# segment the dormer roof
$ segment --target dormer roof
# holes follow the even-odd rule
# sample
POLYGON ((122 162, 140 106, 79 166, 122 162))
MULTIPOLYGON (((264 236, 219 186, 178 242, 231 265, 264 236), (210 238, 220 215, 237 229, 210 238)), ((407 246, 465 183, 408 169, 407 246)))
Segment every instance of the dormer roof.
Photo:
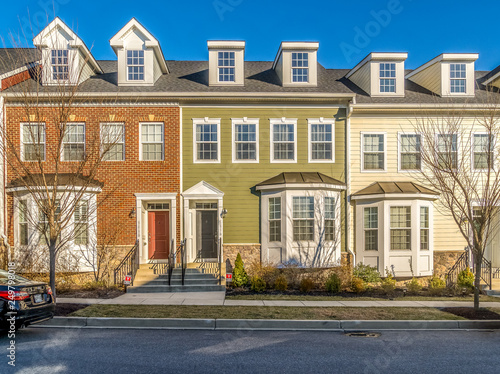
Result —
POLYGON ((273 67, 271 68, 275 69, 278 62, 284 50, 304 50, 317 51, 319 48, 319 42, 282 42, 274 60, 273 67))
POLYGON ((407 53, 393 52, 372 52, 346 74, 346 78, 350 78, 354 74, 370 61, 395 61, 399 62, 400 61, 405 61, 409 55, 407 53))
POLYGON ((480 56, 476 53, 443 53, 435 58, 416 69, 406 75, 405 78, 408 79, 422 72, 433 65, 439 62, 445 61, 462 62, 472 62, 476 61, 480 56))
POLYGON ((38 35, 33 38, 33 43, 35 47, 44 48, 50 47, 55 42, 54 35, 57 32, 63 35, 67 41, 69 46, 79 50, 88 61, 88 63, 96 73, 101 74, 103 73, 102 69, 93 56, 90 51, 81 38, 58 17, 56 17, 50 24, 41 31, 38 35))
POLYGON ((163 74, 168 74, 169 70, 163 53, 160 45, 157 39, 136 19, 132 18, 127 24, 110 39, 110 44, 116 54, 118 54, 118 49, 124 48, 124 42, 131 33, 135 33, 140 38, 144 41, 145 46, 153 49, 155 57, 163 74))

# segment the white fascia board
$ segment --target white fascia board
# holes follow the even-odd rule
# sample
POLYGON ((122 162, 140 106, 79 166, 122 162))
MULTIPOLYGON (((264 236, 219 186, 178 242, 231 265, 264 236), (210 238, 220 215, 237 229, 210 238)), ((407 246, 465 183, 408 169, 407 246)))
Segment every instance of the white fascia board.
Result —
POLYGON ((36 61, 27 65, 8 72, 1 75, 0 76, 0 81, 7 78, 25 71, 31 69, 31 68, 41 64, 41 61, 36 61))
POLYGON ((346 78, 349 78, 351 76, 368 62, 372 60, 389 61, 404 61, 408 58, 408 53, 404 52, 372 52, 359 63, 351 70, 346 74, 346 78))
POLYGON ((246 43, 245 41, 240 41, 218 40, 208 40, 207 43, 208 49, 245 49, 246 43))
POLYGON ((461 61, 468 62, 475 61, 479 58, 479 54, 475 53, 443 53, 421 66, 406 75, 405 78, 407 79, 417 74, 438 62, 445 61, 461 61))
POLYGON ((380 194, 362 195, 358 196, 354 195, 351 196, 351 200, 401 200, 399 199, 414 200, 416 199, 421 200, 435 200, 439 198, 439 195, 427 194, 419 194, 421 193, 413 194, 407 194, 390 193, 386 194, 380 194))
POLYGON ((280 45, 279 49, 273 63, 272 69, 275 69, 277 63, 284 49, 285 50, 316 50, 316 52, 319 48, 319 42, 282 42, 280 45))
POLYGON ((346 186, 329 184, 327 183, 311 183, 307 184, 301 183, 285 183, 281 184, 258 186, 257 185, 256 190, 260 190, 264 191, 271 190, 286 190, 290 189, 301 190, 313 190, 317 189, 336 190, 346 190, 346 186))

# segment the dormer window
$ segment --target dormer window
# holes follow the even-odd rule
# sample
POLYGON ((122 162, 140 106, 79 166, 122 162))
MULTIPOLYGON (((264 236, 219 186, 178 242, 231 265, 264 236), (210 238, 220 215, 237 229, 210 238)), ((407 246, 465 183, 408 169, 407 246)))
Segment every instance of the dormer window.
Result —
POLYGON ((458 64, 454 63, 450 65, 450 93, 466 93, 466 64, 458 64))
POLYGON ((235 52, 218 52, 218 70, 219 82, 235 82, 235 52))
POLYGON ((308 64, 308 53, 295 53, 295 51, 292 55, 292 82, 308 82, 309 73, 308 64))
POLYGON ((128 81, 144 81, 144 50, 127 50, 127 57, 128 81))
POLYGON ((51 60, 53 76, 53 80, 59 81, 63 80, 65 81, 69 79, 69 71, 68 52, 67 48, 62 50, 51 50, 51 60))
POLYGON ((380 63, 380 93, 386 92, 390 92, 395 93, 396 91, 396 63, 380 63))

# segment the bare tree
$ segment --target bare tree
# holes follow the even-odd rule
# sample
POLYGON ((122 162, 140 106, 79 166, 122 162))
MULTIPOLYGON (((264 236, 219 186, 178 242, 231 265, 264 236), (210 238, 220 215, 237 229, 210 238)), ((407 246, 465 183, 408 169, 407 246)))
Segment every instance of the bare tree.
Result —
POLYGON ((451 109, 425 113, 412 120, 414 131, 421 136, 420 144, 422 171, 416 178, 440 193, 438 209, 453 219, 466 242, 472 255, 475 270, 474 305, 475 310, 479 310, 479 298, 481 278, 481 267, 486 249, 496 228, 494 226, 500 204, 500 154, 499 150, 500 132, 500 115, 498 99, 498 93, 486 91, 483 104, 474 104, 466 103, 462 106, 448 105, 451 109))

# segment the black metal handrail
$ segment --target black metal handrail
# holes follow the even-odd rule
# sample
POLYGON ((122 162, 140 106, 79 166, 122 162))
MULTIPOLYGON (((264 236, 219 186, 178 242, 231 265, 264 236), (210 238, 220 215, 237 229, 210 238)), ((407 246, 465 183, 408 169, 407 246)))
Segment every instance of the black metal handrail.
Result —
POLYGON ((168 281, 169 285, 171 285, 171 281, 172 275, 175 265, 176 259, 176 255, 178 250, 177 248, 177 251, 172 250, 175 248, 174 239, 172 239, 171 243, 171 247, 169 252, 168 263, 168 281))
POLYGON ((446 277, 446 283, 447 287, 451 287, 455 284, 457 283, 459 273, 469 267, 469 251, 465 250, 459 257, 455 263, 449 271, 446 277))
POLYGON ((492 288, 492 266, 491 262, 483 258, 481 264, 480 279, 488 286, 491 291, 492 288))
POLYGON ((131 276, 131 285, 133 285, 134 278, 136 273, 139 268, 139 261, 138 240, 137 240, 131 250, 127 254, 114 271, 114 285, 122 285, 126 275, 127 276, 131 276))
POLYGON ((218 243, 218 284, 221 285, 222 279, 222 242, 221 238, 219 238, 218 243))
POLYGON ((180 244, 181 265, 182 273, 182 283, 183 287, 185 283, 185 276, 187 265, 187 256, 185 247, 186 239, 184 239, 180 244))

